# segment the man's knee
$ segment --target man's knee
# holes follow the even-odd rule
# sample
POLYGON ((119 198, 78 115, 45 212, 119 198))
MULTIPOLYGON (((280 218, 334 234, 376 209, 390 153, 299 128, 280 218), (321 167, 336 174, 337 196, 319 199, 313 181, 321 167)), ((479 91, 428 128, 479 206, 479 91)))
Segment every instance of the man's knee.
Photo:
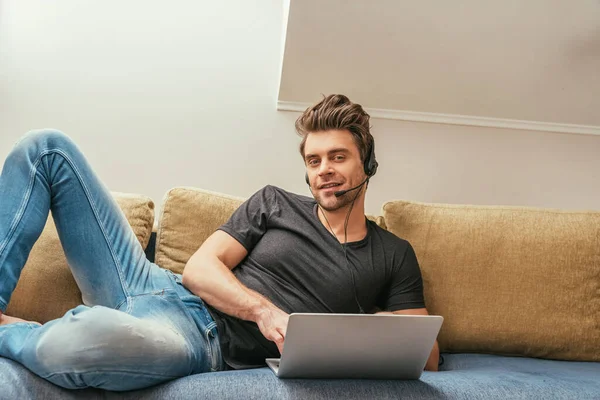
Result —
POLYGON ((33 143, 40 144, 40 143, 47 144, 54 144, 56 145, 64 143, 71 143, 72 141, 70 137, 61 131, 56 129, 47 128, 43 129, 32 130, 28 132, 21 138, 21 142, 33 143))
POLYGON ((27 160, 34 162, 41 156, 52 153, 61 153, 65 155, 71 154, 77 147, 73 140, 61 131, 53 129, 41 129, 31 131, 22 136, 16 144, 7 158, 7 162, 21 163, 27 160))
POLYGON ((29 131, 16 143, 15 150, 33 148, 42 150, 62 148, 70 146, 74 144, 71 138, 61 131, 54 129, 41 129, 29 131))

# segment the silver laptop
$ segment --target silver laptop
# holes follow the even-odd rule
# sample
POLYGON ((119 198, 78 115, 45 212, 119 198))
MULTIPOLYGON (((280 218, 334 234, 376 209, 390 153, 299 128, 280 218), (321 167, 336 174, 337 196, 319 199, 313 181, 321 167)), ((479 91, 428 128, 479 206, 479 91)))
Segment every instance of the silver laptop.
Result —
POLYGON ((359 314, 321 314, 295 313, 290 315, 284 346, 283 354, 280 359, 266 359, 267 364, 279 378, 358 378, 381 379, 419 379, 441 327, 443 320, 441 316, 359 314))

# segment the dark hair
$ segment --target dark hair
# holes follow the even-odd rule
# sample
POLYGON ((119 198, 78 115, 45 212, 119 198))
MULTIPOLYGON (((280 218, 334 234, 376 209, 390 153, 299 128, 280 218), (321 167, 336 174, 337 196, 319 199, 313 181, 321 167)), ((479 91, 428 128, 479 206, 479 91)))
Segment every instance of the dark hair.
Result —
POLYGON ((305 152, 304 153, 305 144, 308 134, 316 132, 331 130, 348 130, 352 135, 354 141, 358 148, 362 163, 365 162, 373 145, 374 141, 373 137, 370 132, 370 128, 369 124, 370 116, 364 110, 360 104, 353 103, 344 95, 338 94, 334 94, 325 97, 318 103, 306 109, 300 117, 296 120, 295 125, 297 132, 302 138, 300 145, 300 153, 304 158, 305 152))

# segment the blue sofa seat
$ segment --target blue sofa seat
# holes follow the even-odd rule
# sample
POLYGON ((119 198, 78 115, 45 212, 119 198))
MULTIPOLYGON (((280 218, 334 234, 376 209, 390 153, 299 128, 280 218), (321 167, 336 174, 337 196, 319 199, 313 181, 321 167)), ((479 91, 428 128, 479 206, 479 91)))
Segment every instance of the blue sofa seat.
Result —
POLYGON ((477 354, 446 354, 444 364, 438 373, 424 372, 420 380, 409 381, 373 380, 279 380, 268 368, 202 374, 186 377, 144 390, 120 393, 89 389, 70 391, 57 387, 37 377, 15 362, 0 358, 0 399, 121 399, 125 400, 144 399, 195 399, 327 399, 456 399, 483 400, 502 399, 600 399, 600 363, 561 361, 477 354))

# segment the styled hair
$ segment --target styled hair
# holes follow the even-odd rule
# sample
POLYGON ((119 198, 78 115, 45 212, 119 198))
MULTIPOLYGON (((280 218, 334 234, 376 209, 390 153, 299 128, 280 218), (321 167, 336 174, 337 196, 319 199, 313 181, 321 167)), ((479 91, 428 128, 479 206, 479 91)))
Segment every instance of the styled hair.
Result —
POLYGON ((346 130, 351 133, 354 141, 358 148, 361 160, 364 164, 374 143, 374 139, 370 132, 370 127, 369 123, 370 117, 364 110, 360 104, 353 103, 345 95, 337 94, 333 94, 325 97, 318 103, 306 109, 300 117, 295 122, 296 131, 302 138, 300 145, 300 153, 304 159, 305 153, 305 145, 308 135, 312 133, 330 130, 346 130))

